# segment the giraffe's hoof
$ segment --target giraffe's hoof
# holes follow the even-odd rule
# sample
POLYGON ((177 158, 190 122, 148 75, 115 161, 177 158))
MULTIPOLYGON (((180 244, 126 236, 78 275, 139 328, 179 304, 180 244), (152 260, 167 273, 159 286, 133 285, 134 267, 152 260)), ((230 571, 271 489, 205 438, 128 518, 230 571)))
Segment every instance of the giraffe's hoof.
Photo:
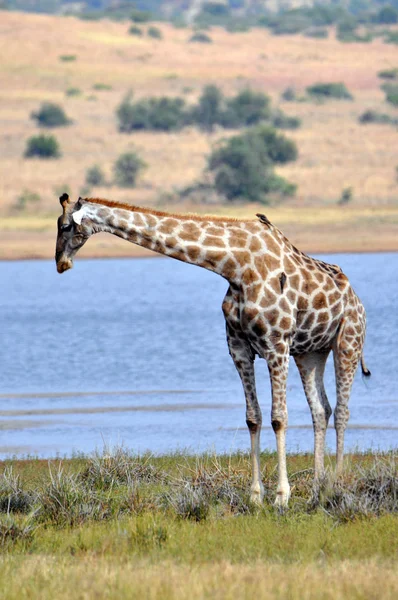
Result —
POLYGON ((277 508, 284 509, 288 507, 288 504, 290 496, 290 487, 286 487, 288 488, 282 490, 278 490, 274 504, 277 508))
POLYGON ((254 504, 258 506, 261 506, 263 502, 264 494, 264 489, 262 484, 258 485, 255 485, 257 486, 251 488, 250 499, 250 501, 254 504))

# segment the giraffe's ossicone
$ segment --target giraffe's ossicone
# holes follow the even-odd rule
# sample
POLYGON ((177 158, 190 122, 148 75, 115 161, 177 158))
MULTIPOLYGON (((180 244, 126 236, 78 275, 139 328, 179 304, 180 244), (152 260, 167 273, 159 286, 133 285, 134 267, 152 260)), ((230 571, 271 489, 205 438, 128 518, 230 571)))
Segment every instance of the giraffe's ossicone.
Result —
POLYGON ((254 219, 240 219, 195 215, 178 215, 118 203, 103 199, 80 199, 73 205, 66 193, 59 199, 64 211, 59 219, 55 258, 58 272, 62 273, 72 267, 75 254, 94 233, 108 232, 126 240, 170 257, 215 271, 230 283, 222 307, 226 323, 228 347, 243 385, 246 402, 246 418, 251 440, 252 472, 251 499, 258 503, 262 501, 264 493, 260 475, 260 436, 262 417, 257 397, 254 372, 254 360, 257 355, 267 361, 272 390, 271 421, 275 433, 278 453, 278 481, 276 503, 281 506, 287 506, 290 491, 287 475, 285 443, 287 424, 286 386, 289 358, 292 354, 298 367, 313 420, 314 434, 315 478, 321 477, 324 470, 325 433, 332 410, 325 392, 323 380, 325 366, 329 353, 333 351, 336 379, 337 401, 335 411, 335 423, 337 442, 337 470, 341 471, 343 463, 344 434, 349 414, 348 403, 355 372, 360 361, 365 375, 370 374, 364 364, 363 355, 366 321, 364 308, 340 268, 310 257, 299 251, 263 214, 254 219))

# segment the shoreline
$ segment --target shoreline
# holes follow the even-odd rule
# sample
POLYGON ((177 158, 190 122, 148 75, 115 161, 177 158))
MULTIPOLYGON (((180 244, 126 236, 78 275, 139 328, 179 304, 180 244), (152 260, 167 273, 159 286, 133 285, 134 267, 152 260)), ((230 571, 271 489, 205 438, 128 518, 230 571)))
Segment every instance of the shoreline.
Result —
MULTIPOLYGON (((332 254, 337 255, 356 254, 360 255, 365 254, 394 254, 398 252, 398 247, 390 248, 379 248, 361 249, 348 247, 345 249, 321 249, 323 250, 312 249, 308 251, 300 249, 303 253, 310 255, 328 255, 332 254)), ((78 256, 76 260, 107 260, 120 259, 124 260, 133 259, 154 259, 158 258, 162 259, 169 258, 173 258, 162 254, 149 251, 126 254, 94 254, 89 253, 82 256, 78 256)), ((21 256, 17 256, 6 257, 0 256, 0 263, 9 262, 15 262, 47 261, 54 260, 54 256, 29 256, 22 254, 21 256)))
MULTIPOLYGON (((303 252, 310 255, 398 252, 398 207, 349 207, 338 209, 334 207, 308 206, 304 207, 284 206, 282 207, 267 207, 267 216, 275 226, 288 238, 291 243, 303 252)), ((45 260, 54 259, 56 235, 56 215, 27 215, 23 217, 5 217, 0 220, 0 260, 45 260)), ((79 253, 79 257, 88 259, 103 258, 138 258, 159 256, 163 255, 146 249, 105 233, 99 233, 92 237, 79 253)), ((216 216, 234 216, 238 219, 251 217, 264 207, 250 205, 231 208, 222 206, 211 207, 216 216)), ((191 206, 178 207, 180 213, 201 212, 196 206, 194 211, 190 211, 191 206)), ((172 213, 174 207, 170 206, 168 210, 172 213)))

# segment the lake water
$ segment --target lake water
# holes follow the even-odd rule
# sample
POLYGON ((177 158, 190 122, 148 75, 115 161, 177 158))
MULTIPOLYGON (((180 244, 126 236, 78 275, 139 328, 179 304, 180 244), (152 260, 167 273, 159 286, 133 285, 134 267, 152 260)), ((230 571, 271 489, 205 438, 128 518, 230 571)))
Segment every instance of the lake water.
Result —
MULTIPOLYGON (((240 381, 228 353, 221 304, 228 285, 223 279, 202 269, 165 258, 143 259, 85 260, 77 258, 74 269, 61 276, 56 273, 54 261, 0 262, 0 458, 12 455, 64 456, 101 449, 104 444, 122 444, 136 452, 163 453, 176 450, 232 452, 249 449, 249 437, 245 423, 245 404, 240 381)), ((357 372, 350 403, 351 418, 346 437, 347 449, 389 450, 397 447, 398 427, 398 374, 397 347, 398 331, 398 254, 362 254, 358 255, 324 255, 321 259, 341 265, 367 309, 368 327, 365 356, 373 377, 365 382, 357 372)), ((292 360, 288 385, 289 427, 287 441, 289 452, 313 450, 313 436, 310 414, 295 365, 292 360)), ((265 361, 256 360, 256 369, 259 397, 263 412, 262 449, 275 449, 275 442, 270 423, 270 388, 265 361)), ((335 404, 333 367, 331 358, 327 366, 326 387, 331 405, 335 404)), ((330 451, 335 450, 334 429, 329 429, 326 442, 330 451)))

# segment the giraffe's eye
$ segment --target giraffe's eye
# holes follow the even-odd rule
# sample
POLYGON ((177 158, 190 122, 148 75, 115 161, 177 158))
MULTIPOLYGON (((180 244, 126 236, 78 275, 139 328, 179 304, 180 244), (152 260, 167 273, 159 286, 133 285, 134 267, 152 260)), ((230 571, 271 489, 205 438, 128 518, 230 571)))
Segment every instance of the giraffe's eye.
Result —
POLYGON ((63 232, 67 232, 71 231, 72 227, 72 223, 68 224, 66 224, 61 226, 61 231, 63 232))

